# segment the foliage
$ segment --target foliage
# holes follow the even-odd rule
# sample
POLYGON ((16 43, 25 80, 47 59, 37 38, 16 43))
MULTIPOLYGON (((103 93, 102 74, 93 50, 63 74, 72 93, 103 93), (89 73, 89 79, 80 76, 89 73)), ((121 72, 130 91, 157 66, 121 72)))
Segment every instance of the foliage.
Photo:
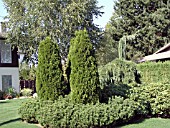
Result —
POLYGON ((170 77, 169 68, 170 70, 170 62, 168 61, 164 62, 149 62, 137 64, 137 70, 138 70, 140 75, 140 79, 142 83, 170 83, 169 79, 170 77))
POLYGON ((32 99, 30 100, 29 100, 21 104, 20 109, 19 107, 18 112, 21 116, 21 119, 28 122, 32 122, 36 123, 37 121, 36 117, 37 117, 38 112, 41 107, 46 105, 47 104, 49 105, 53 103, 52 101, 41 101, 36 99, 32 99))
POLYGON ((114 40, 112 39, 112 35, 110 34, 112 30, 112 28, 110 24, 107 24, 105 28, 105 30, 102 36, 102 38, 96 50, 97 51, 96 53, 96 57, 98 65, 105 65, 113 60, 118 57, 118 50, 117 45, 116 45, 114 40))
POLYGON ((52 41, 48 36, 45 40, 40 43, 39 50, 39 61, 37 69, 36 82, 36 87, 38 95, 39 98, 45 100, 56 100, 60 95, 64 95, 65 86, 62 85, 63 76, 62 75, 62 70, 61 59, 59 55, 59 52, 58 45, 52 41))
POLYGON ((37 102, 33 101, 24 105, 20 108, 20 112, 22 119, 29 121, 33 116, 34 118, 32 119, 37 119, 38 122, 45 127, 68 127, 72 128, 77 127, 104 127, 102 126, 109 127, 113 126, 112 127, 117 124, 120 123, 129 121, 136 113, 137 109, 138 111, 138 105, 137 107, 136 103, 129 99, 124 99, 120 97, 114 97, 110 100, 108 104, 96 103, 98 104, 77 104, 73 103, 69 100, 69 96, 65 98, 60 98, 56 101, 54 103, 50 102, 46 102, 46 104, 44 105, 40 105, 40 102, 37 102))
POLYGON ((25 62, 24 62, 20 64, 19 69, 19 74, 20 80, 35 80, 36 78, 36 68, 34 64, 31 66, 29 66, 29 64, 25 62))
POLYGON ((10 1, 12 0, 3 0, 6 8, 9 15, 7 16, 8 22, 8 41, 13 44, 18 46, 25 54, 27 59, 34 55, 37 56, 37 49, 40 41, 45 37, 50 36, 57 44, 58 42, 61 49, 61 53, 62 57, 67 57, 70 40, 74 35, 75 31, 83 28, 87 29, 91 36, 90 38, 95 45, 99 40, 98 36, 100 31, 98 27, 93 22, 93 17, 98 17, 102 15, 101 8, 97 6, 97 0, 79 0, 81 1, 75 0, 44 0, 42 3, 42 0, 22 0, 20 1, 16 0, 10 1))
POLYGON ((71 40, 71 44, 69 54, 69 58, 71 66, 70 82, 71 92, 71 97, 73 102, 83 103, 87 103, 94 102, 98 101, 98 84, 99 84, 97 67, 96 60, 94 54, 95 54, 87 32, 86 30, 81 30, 76 32, 76 37, 71 40))
POLYGON ((136 68, 136 64, 132 62, 118 59, 115 59, 115 60, 109 63, 104 66, 99 67, 99 74, 100 84, 102 85, 119 84, 125 84, 134 83, 138 82, 136 77, 137 73, 136 75, 137 70, 136 68))
POLYGON ((27 96, 27 97, 32 95, 32 89, 26 88, 25 88, 20 91, 22 95, 23 96, 27 96))
POLYGON ((158 116, 166 117, 170 117, 170 84, 157 83, 151 83, 149 84, 143 84, 136 86, 134 86, 131 90, 130 88, 129 98, 133 100, 138 102, 139 105, 147 110, 151 116, 153 116, 160 117, 158 116))
POLYGON ((9 99, 14 98, 18 95, 16 90, 12 87, 11 87, 6 90, 5 91, 4 97, 5 99, 9 99))
POLYGON ((116 0, 114 6, 113 15, 110 20, 108 24, 110 25, 110 31, 107 31, 107 35, 109 35, 113 41, 111 42, 115 43, 111 46, 116 46, 113 48, 117 48, 119 43, 120 39, 125 36, 136 35, 134 39, 130 40, 126 39, 126 58, 132 60, 136 60, 146 55, 152 54, 155 52, 164 45, 170 42, 170 30, 169 32, 170 26, 169 28, 170 20, 170 7, 169 0, 137 0, 129 0, 131 1, 123 0, 116 0))

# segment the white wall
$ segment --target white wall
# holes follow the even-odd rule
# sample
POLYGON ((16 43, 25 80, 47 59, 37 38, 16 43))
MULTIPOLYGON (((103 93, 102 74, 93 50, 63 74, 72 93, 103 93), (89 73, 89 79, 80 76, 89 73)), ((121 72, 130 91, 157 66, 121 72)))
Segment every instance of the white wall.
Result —
POLYGON ((12 75, 12 87, 15 88, 18 93, 20 92, 19 81, 19 68, 17 67, 0 67, 0 90, 2 90, 2 75, 12 75))

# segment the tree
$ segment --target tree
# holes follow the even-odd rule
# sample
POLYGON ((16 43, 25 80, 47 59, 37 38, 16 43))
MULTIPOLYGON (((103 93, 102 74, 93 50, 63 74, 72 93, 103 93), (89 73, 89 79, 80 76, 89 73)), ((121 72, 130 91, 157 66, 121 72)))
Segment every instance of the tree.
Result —
POLYGON ((118 49, 116 45, 114 44, 116 44, 114 39, 112 38, 112 34, 111 34, 113 29, 110 23, 107 23, 106 27, 105 25, 105 30, 102 36, 102 38, 98 46, 96 54, 97 60, 98 65, 104 65, 110 62, 116 58, 118 57, 118 49))
POLYGON ((127 59, 136 60, 141 57, 147 55, 151 54, 158 50, 161 47, 170 41, 170 4, 170 0, 139 0, 128 0, 130 1, 122 0, 117 0, 115 3, 113 16, 110 21, 109 23, 110 23, 113 29, 110 33, 112 36, 117 46, 120 39, 124 36, 136 35, 134 39, 130 40, 126 39, 126 57, 127 59))
POLYGON ((62 83, 63 78, 62 73, 61 57, 59 55, 59 49, 57 44, 52 41, 48 36, 45 40, 40 43, 39 50, 39 55, 38 57, 39 61, 36 74, 36 87, 38 95, 39 98, 40 96, 40 99, 47 100, 56 100, 60 95, 64 95, 64 91, 66 88, 62 83))
POLYGON ((76 37, 71 40, 71 44, 69 53, 69 57, 71 68, 70 80, 71 94, 71 98, 73 102, 84 103, 88 103, 93 102, 93 103, 97 102, 98 98, 99 98, 98 89, 98 85, 99 83, 97 66, 95 57, 94 56, 94 50, 89 38, 88 34, 86 30, 81 30, 76 32, 76 37))
POLYGON ((15 0, 3 0, 5 4, 7 11, 9 15, 7 16, 8 22, 8 29, 9 27, 8 36, 8 42, 18 46, 26 55, 27 60, 33 55, 37 55, 38 46, 40 41, 44 39, 46 36, 50 36, 55 42, 59 44, 61 54, 63 58, 67 57, 70 40, 74 36, 74 32, 83 28, 86 28, 90 35, 95 35, 90 37, 91 41, 96 45, 99 40, 96 35, 98 35, 100 31, 98 27, 93 23, 93 18, 96 17, 101 16, 102 12, 99 11, 101 7, 97 7, 97 1, 95 0, 42 0, 19 0, 21 1, 15 0))

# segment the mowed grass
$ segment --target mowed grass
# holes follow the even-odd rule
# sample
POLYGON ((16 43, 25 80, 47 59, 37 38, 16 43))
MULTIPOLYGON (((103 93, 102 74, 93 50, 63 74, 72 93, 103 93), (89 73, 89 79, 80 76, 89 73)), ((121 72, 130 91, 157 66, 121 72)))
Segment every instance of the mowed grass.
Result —
POLYGON ((121 128, 170 128, 170 119, 156 118, 151 118, 149 119, 145 119, 142 121, 137 123, 125 125, 126 126, 118 127, 121 128))
POLYGON ((31 99, 11 99, 13 100, 0 101, 0 128, 37 128, 39 127, 34 124, 31 124, 25 123, 21 121, 20 116, 18 113, 18 109, 21 103, 25 101, 29 100, 31 99))

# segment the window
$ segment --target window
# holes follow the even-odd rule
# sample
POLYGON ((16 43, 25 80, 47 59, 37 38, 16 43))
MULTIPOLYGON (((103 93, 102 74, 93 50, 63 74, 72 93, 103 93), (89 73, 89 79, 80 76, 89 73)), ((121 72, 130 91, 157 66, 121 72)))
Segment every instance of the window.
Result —
POLYGON ((2 75, 2 90, 5 91, 9 88, 13 87, 12 86, 12 75, 2 75))
POLYGON ((1 60, 1 63, 12 63, 12 59, 11 46, 10 44, 5 44, 4 41, 1 40, 0 43, 0 54, 1 58, 0 56, 1 60))

